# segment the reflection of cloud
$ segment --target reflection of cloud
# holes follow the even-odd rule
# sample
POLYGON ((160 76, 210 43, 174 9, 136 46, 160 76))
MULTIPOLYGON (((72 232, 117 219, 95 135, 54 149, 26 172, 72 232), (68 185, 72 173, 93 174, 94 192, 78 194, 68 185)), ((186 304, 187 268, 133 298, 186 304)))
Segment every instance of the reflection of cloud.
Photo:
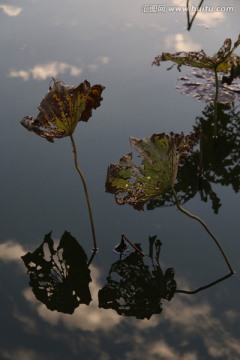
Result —
POLYGON ((200 26, 208 27, 212 27, 218 25, 217 21, 215 21, 221 19, 222 21, 225 17, 223 12, 198 12, 196 20, 197 20, 197 24, 200 26))
MULTIPOLYGON (((227 311, 220 318, 219 313, 216 314, 210 303, 206 302, 200 302, 199 298, 195 297, 177 295, 177 293, 170 303, 166 303, 162 315, 154 319, 153 328, 149 327, 146 328, 139 326, 139 322, 131 321, 131 336, 127 333, 118 338, 117 342, 122 344, 135 345, 124 354, 123 358, 127 360, 142 358, 142 353, 146 359, 176 360, 178 359, 185 360, 196 360, 201 358, 212 359, 240 359, 240 345, 238 337, 231 334, 233 326, 233 320, 237 326, 240 319, 240 314, 233 310, 227 311), (176 335, 175 339, 169 335, 169 333, 176 335), (156 321, 158 318, 158 325, 156 321)), ((148 321, 152 322, 152 318, 148 321)))
POLYGON ((21 13, 23 9, 19 7, 16 7, 4 4, 0 4, 0 9, 2 9, 5 14, 9 16, 17 16, 21 13))
MULTIPOLYGON (((171 306, 166 308, 166 313, 165 311, 166 318, 172 325, 176 331, 181 330, 182 333, 192 337, 200 336, 210 356, 214 358, 235 359, 240 358, 240 345, 239 340, 233 337, 227 330, 227 325, 229 321, 231 325, 233 315, 231 310, 231 317, 227 311, 226 321, 223 322, 220 318, 215 317, 212 306, 208 303, 194 303, 191 298, 186 299, 183 301, 177 298, 171 306)), ((240 321, 240 314, 235 312, 234 316, 236 323, 240 321)))
POLYGON ((196 51, 201 50, 201 46, 199 44, 195 43, 190 39, 189 39, 187 35, 185 35, 178 33, 178 34, 166 36, 165 41, 166 47, 169 49, 174 49, 174 51, 196 51))
MULTIPOLYGON (((203 301, 198 297, 176 294, 170 303, 164 302, 163 312, 160 316, 155 315, 149 320, 140 321, 134 318, 120 317, 113 310, 98 309, 98 291, 101 286, 99 279, 100 271, 95 267, 91 266, 91 274, 93 281, 90 286, 93 300, 89 306, 81 304, 73 315, 62 314, 55 311, 51 312, 35 298, 30 287, 23 292, 24 298, 45 322, 54 326, 60 324, 70 330, 83 330, 81 335, 87 342, 91 339, 93 343, 98 339, 101 343, 101 339, 107 339, 112 342, 112 345, 123 349, 122 358, 129 360, 141 358, 143 354, 146 359, 153 360, 157 359, 166 360, 196 360, 201 358, 212 359, 240 359, 240 345, 237 332, 233 333, 240 321, 240 312, 232 309, 225 309, 222 313, 209 302, 203 301), (116 326, 121 323, 121 330, 116 326), (170 333, 178 336, 169 336, 170 333)), ((25 252, 21 245, 10 241, 0 244, 0 258, 9 261, 16 261, 25 252)), ((29 360, 38 360, 43 357, 38 357, 33 351, 23 348, 13 350, 0 350, 0 358, 4 360, 14 359, 29 360)), ((28 315, 22 314, 17 305, 13 309, 13 316, 21 325, 26 333, 38 333, 37 320, 33 319, 28 315)), ((103 352, 99 358, 108 360, 113 357, 103 352)), ((50 326, 49 335, 55 333, 50 326)), ((189 288, 186 282, 183 288, 189 288)), ((100 350, 96 345, 98 355, 100 350)), ((183 286, 183 278, 180 282, 183 286)))
POLYGON ((106 56, 100 56, 102 57, 98 57, 92 64, 88 65, 88 67, 92 72, 96 71, 99 67, 99 66, 103 65, 107 65, 110 61, 110 58, 106 56))
POLYGON ((152 342, 151 347, 149 354, 152 356, 158 356, 160 359, 165 360, 181 359, 184 360, 197 360, 198 358, 196 353, 194 352, 188 352, 187 350, 185 354, 181 354, 174 349, 174 348, 169 345, 163 340, 160 341, 152 342))
POLYGON ((106 65, 110 62, 110 58, 107 56, 101 56, 103 57, 99 57, 98 60, 99 60, 101 64, 106 65))
MULTIPOLYGON (((32 78, 36 80, 44 80, 50 77, 56 77, 60 74, 64 74, 68 72, 72 76, 79 76, 83 71, 83 67, 79 67, 61 62, 56 61, 43 64, 36 64, 32 69, 26 70, 13 70, 9 72, 8 76, 14 78, 19 78, 26 81, 32 78)), ((110 58, 106 56, 101 56, 96 59, 93 63, 87 66, 90 71, 95 71, 102 65, 106 65, 110 62, 110 58)))
MULTIPOLYGON (((199 359, 197 351, 190 351, 184 348, 180 350, 176 349, 176 344, 170 344, 165 340, 163 338, 164 336, 162 332, 161 337, 163 339, 152 340, 152 337, 146 340, 146 336, 136 335, 134 332, 130 338, 128 334, 129 342, 135 345, 133 349, 125 353, 123 358, 126 360, 138 359, 142 359, 142 355, 144 354, 144 358, 151 360, 159 359, 164 360, 195 360, 199 359)), ((180 348, 183 347, 183 344, 180 344, 180 348)), ((127 341, 127 336, 125 340, 127 341)))
POLYGON ((17 308, 16 307, 13 311, 13 315, 12 313, 13 318, 17 319, 23 326, 23 329, 27 332, 32 334, 32 333, 36 331, 37 327, 35 321, 31 317, 21 314, 17 308))
POLYGON ((0 246, 0 260, 7 262, 14 261, 22 261, 21 258, 21 256, 25 254, 26 252, 23 247, 19 244, 12 241, 6 241, 5 243, 1 243, 0 246))
MULTIPOLYGON (((91 265, 91 276, 93 281, 90 287, 93 300, 89 306, 81 304, 72 315, 63 314, 56 311, 51 312, 35 298, 30 288, 24 290, 23 295, 25 299, 44 321, 53 326, 61 324, 70 330, 82 329, 81 336, 86 342, 93 341, 89 347, 91 353, 93 343, 99 359, 110 360, 111 356, 111 349, 108 350, 110 354, 102 352, 100 357, 100 350, 97 344, 101 343, 101 339, 107 339, 112 345, 122 349, 122 358, 128 360, 144 358, 151 360, 159 359, 164 360, 196 360, 201 358, 212 359, 240 359, 240 346, 238 335, 231 332, 240 322, 240 313, 232 309, 225 309, 225 312, 220 313, 207 301, 202 302, 198 297, 176 294, 170 303, 164 302, 163 312, 160 316, 155 315, 149 320, 139 320, 134 318, 120 317, 113 310, 98 309, 98 291, 101 286, 99 279, 100 271, 95 267, 91 265), (120 330, 116 325, 121 324, 120 330), (178 336, 169 336, 170 333, 178 336)), ((14 359, 29 360, 38 360, 42 357, 27 349, 21 348, 16 350, 0 350, 0 358, 4 360, 14 359)), ((20 245, 10 241, 0 245, 0 259, 18 260, 25 251, 20 245)), ((27 315, 22 314, 16 306, 13 311, 13 317, 23 326, 24 331, 38 334, 37 320, 33 320, 27 315)), ((49 328, 50 341, 52 336, 63 336, 49 328)), ((65 341, 70 341, 72 333, 63 330, 66 335, 65 341)), ((188 284, 181 279, 181 283, 186 289, 188 284)), ((59 330, 63 326, 56 328, 59 330)))
POLYGON ((9 73, 9 77, 17 77, 22 79, 23 80, 27 81, 31 77, 36 80, 44 80, 48 78, 49 77, 56 77, 60 74, 65 74, 63 73, 69 72, 71 76, 79 76, 82 72, 82 68, 77 67, 66 63, 60 62, 54 61, 56 62, 51 62, 44 64, 39 64, 35 65, 32 69, 28 70, 20 70, 16 71, 14 70, 9 73))
POLYGON ((40 356, 35 352, 31 350, 25 349, 19 349, 17 350, 0 350, 0 355, 2 360, 10 360, 14 359, 27 360, 38 360, 42 359, 41 356, 40 354, 40 356))
POLYGON ((164 27, 161 25, 157 23, 152 23, 148 25, 150 26, 149 27, 153 29, 161 32, 165 32, 166 31, 166 27, 164 27))
MULTIPOLYGON (((199 26, 210 27, 216 26, 217 24, 217 20, 221 19, 225 19, 225 16, 223 12, 218 11, 214 11, 214 6, 207 4, 205 6, 204 2, 201 7, 202 11, 198 11, 198 12, 194 21, 198 23, 199 26)), ((182 0, 172 0, 172 5, 180 7, 181 8, 185 10, 181 12, 186 12, 186 2, 184 5, 182 0)), ((190 15, 190 21, 193 15, 194 16, 196 9, 199 5, 195 3, 193 4, 189 3, 190 9, 189 13, 190 15)), ((181 13, 180 11, 177 13, 181 13)))
POLYGON ((91 266, 91 276, 93 280, 92 284, 90 285, 90 289, 93 300, 88 306, 83 304, 80 305, 75 311, 73 315, 69 315, 54 311, 53 312, 47 309, 45 305, 41 304, 36 300, 34 295, 30 289, 26 289, 23 293, 24 296, 27 301, 31 302, 32 306, 36 309, 40 317, 52 325, 56 325, 61 322, 69 329, 76 329, 78 328, 87 331, 91 331, 93 332, 98 330, 108 331, 123 320, 123 319, 112 310, 98 309, 98 291, 100 287, 99 280, 99 276, 100 274, 98 269, 91 266))

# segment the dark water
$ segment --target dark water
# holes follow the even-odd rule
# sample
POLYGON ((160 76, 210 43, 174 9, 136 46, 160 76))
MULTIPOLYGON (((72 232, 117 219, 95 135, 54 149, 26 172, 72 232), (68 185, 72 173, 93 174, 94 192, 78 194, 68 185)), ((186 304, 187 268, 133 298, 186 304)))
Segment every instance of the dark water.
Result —
MULTIPOLYGON (((108 164, 117 162, 122 155, 130 151, 129 136, 144 137, 163 132, 191 132, 201 117, 212 122, 210 105, 180 94, 174 87, 179 74, 176 68, 166 72, 169 63, 158 68, 150 66, 154 57, 164 51, 198 51, 203 48, 209 56, 219 49, 226 37, 236 41, 239 33, 239 3, 231 1, 234 11, 216 13, 208 11, 199 12, 189 33, 186 29, 187 23, 186 12, 142 12, 142 3, 135 1, 37 1, 7 2, 0 5, 1 62, 0 66, 1 140, 0 144, 1 174, 0 178, 1 220, 0 234, 1 320, 0 358, 13 360, 70 359, 167 359, 236 359, 240 358, 239 331, 240 314, 239 307, 239 197, 233 184, 239 184, 239 170, 229 181, 221 168, 211 185, 221 204, 216 215, 213 210, 211 201, 203 202, 198 192, 184 205, 188 210, 204 219, 223 246, 237 275, 196 295, 176 294, 171 302, 163 301, 163 312, 144 320, 119 315, 113 310, 98 309, 98 291, 104 286, 111 266, 119 257, 112 250, 124 233, 131 241, 141 243, 144 251, 148 251, 148 237, 155 234, 163 242, 160 257, 162 269, 174 267, 178 289, 195 289, 229 273, 226 265, 215 245, 199 224, 180 213, 176 207, 161 207, 151 211, 139 212, 126 205, 121 207, 115 203, 113 195, 105 193, 105 181, 108 164), (29 280, 21 256, 29 251, 34 251, 42 242, 45 234, 51 231, 53 239, 59 239, 66 229, 81 243, 89 258, 91 254, 91 234, 83 190, 74 166, 70 138, 56 140, 54 144, 26 131, 18 122, 26 115, 36 115, 39 102, 47 91, 52 75, 68 84, 77 84, 86 79, 92 84, 99 83, 105 86, 102 103, 88 123, 79 123, 75 133, 81 167, 86 177, 92 202, 99 250, 90 267, 92 280, 90 287, 92 299, 89 306, 81 304, 72 315, 49 310, 35 298, 28 284, 29 280)), ((237 102, 222 110, 220 130, 230 139, 233 132, 235 145, 227 158, 234 158, 234 164, 239 166, 239 107, 237 102), (233 126, 227 131, 228 122, 233 126), (228 114, 226 123, 223 113, 228 114)), ((209 146, 204 162, 210 177, 214 148, 209 146)), ((217 151, 227 147, 224 136, 217 151)), ((209 5, 218 6, 217 2, 209 1, 209 5)), ((173 6, 184 2, 171 1, 173 6)))

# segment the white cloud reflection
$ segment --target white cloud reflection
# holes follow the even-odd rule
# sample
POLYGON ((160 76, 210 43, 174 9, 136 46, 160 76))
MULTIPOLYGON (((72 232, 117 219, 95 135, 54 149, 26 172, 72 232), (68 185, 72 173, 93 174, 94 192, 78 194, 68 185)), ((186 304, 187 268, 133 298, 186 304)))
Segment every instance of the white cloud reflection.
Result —
POLYGON ((20 349, 16 350, 0 350, 0 352, 1 360, 11 360, 15 359, 24 360, 40 360, 41 358, 37 353, 31 350, 27 349, 20 349))
POLYGON ((99 68, 101 65, 105 65, 109 64, 110 60, 111 59, 107 56, 100 56, 102 57, 98 57, 93 63, 88 65, 89 70, 93 72, 94 72, 99 69, 99 68))
POLYGON ((6 15, 11 16, 17 16, 21 13, 23 9, 20 7, 16 7, 4 4, 0 4, 0 10, 2 10, 6 15))
POLYGON ((3 262, 17 261, 21 261, 21 256, 23 256, 26 252, 22 246, 18 243, 15 242, 11 240, 5 242, 0 244, 0 260, 5 261, 3 262))
MULTIPOLYGON (((89 306, 82 304, 75 311, 73 315, 69 315, 50 310, 36 299, 30 287, 23 291, 23 297, 42 320, 54 327, 61 324, 69 330, 79 330, 90 332, 93 339, 104 337, 111 341, 113 346, 119 346, 123 349, 122 358, 129 360, 145 357, 150 360, 160 359, 165 360, 197 360, 205 354, 207 359, 240 359, 240 345, 238 337, 234 329, 240 321, 240 312, 230 308, 224 308, 222 313, 217 310, 214 304, 206 300, 202 301, 199 297, 176 294, 171 302, 164 302, 162 315, 154 315, 150 320, 142 320, 120 316, 113 311, 98 308, 98 292, 102 285, 100 281, 100 271, 96 266, 91 266, 91 273, 92 281, 90 288, 93 299, 89 306), (177 334, 174 341, 169 334, 177 334), (121 323, 121 331, 117 328, 121 323)), ((21 256, 27 252, 21 245, 13 241, 6 241, 0 245, 0 260, 18 262, 21 256)), ((22 326, 24 331, 33 333, 37 331, 37 318, 33 320, 15 305, 13 316, 22 326)), ((17 349, 14 353, 0 352, 3 359, 19 358, 28 360, 37 359, 32 351, 17 349)), ((108 359, 108 353, 102 357, 108 359)))
POLYGON ((187 35, 179 33, 175 34, 166 36, 165 41, 166 48, 169 49, 176 51, 187 51, 185 52, 192 51, 197 51, 201 50, 201 45, 191 40, 188 34, 187 35))
POLYGON ((223 12, 208 12, 210 13, 202 12, 198 12, 196 20, 196 24, 199 26, 202 26, 207 28, 217 26, 219 20, 224 20, 225 18, 225 16, 223 12))
POLYGON ((101 287, 99 281, 100 271, 95 267, 91 266, 91 272, 92 282, 90 285, 90 289, 93 301, 88 305, 81 304, 75 311, 73 315, 64 314, 56 311, 51 311, 47 309, 45 305, 36 300, 36 299, 30 288, 24 290, 23 293, 24 298, 36 309, 39 316, 44 320, 54 326, 60 324, 58 323, 63 323, 67 328, 72 330, 77 329, 94 332, 98 330, 107 331, 114 327, 121 322, 123 318, 119 316, 112 310, 98 309, 98 292, 101 287))
MULTIPOLYGON (((22 70, 13 70, 9 72, 8 76, 12 78, 19 78, 27 82, 31 78, 35 80, 45 80, 50 77, 56 77, 59 75, 67 73, 74 77, 81 75, 85 66, 80 67, 62 62, 55 61, 42 64, 36 64, 33 68, 26 70, 20 69, 22 70)), ((89 70, 93 72, 97 70, 100 66, 109 64, 110 58, 106 56, 101 56, 94 60, 93 63, 86 66, 89 70)))
MULTIPOLYGON (((200 337, 202 340, 207 350, 209 357, 214 358, 235 359, 240 358, 240 344, 238 339, 234 337, 228 329, 228 326, 231 330, 231 320, 228 319, 228 312, 221 317, 215 315, 214 309, 210 303, 206 302, 200 302, 190 297, 185 298, 184 300, 179 297, 174 300, 174 302, 170 306, 166 307, 165 316, 167 320, 171 323, 171 326, 175 328, 175 331, 179 331, 188 338, 191 334, 191 338, 196 337, 200 337)), ((234 316, 236 323, 240 321, 240 314, 234 311, 234 316)), ((231 319, 233 316, 233 311, 231 311, 231 319)))
MULTIPOLYGON (((131 319, 131 336, 129 336, 129 330, 118 339, 118 343, 124 344, 133 345, 133 348, 125 353, 123 358, 127 360, 141 358, 144 353, 144 358, 152 360, 158 359, 165 360, 197 360, 201 358, 212 359, 240 359, 240 345, 238 335, 232 333, 232 323, 233 319, 237 325, 240 320, 240 313, 232 310, 220 315, 209 302, 200 300, 196 297, 176 295, 174 299, 169 303, 165 303, 164 310, 160 316, 154 318, 155 329, 150 327, 144 328, 138 320, 131 319), (173 336, 168 336, 170 332, 173 336)), ((149 321, 151 323, 152 317, 149 321)))
POLYGON ((235 359, 240 358, 240 345, 239 340, 231 331, 232 323, 240 321, 240 314, 232 310, 227 311, 220 316, 209 302, 205 301, 201 301, 196 297, 176 295, 170 303, 166 302, 162 314, 153 316, 150 320, 145 320, 141 321, 137 319, 124 317, 118 315, 113 311, 109 310, 99 309, 97 303, 98 296, 98 291, 100 287, 99 279, 100 273, 96 267, 92 267, 92 278, 91 291, 93 300, 89 306, 84 305, 80 305, 73 315, 67 315, 55 311, 51 312, 45 306, 36 300, 30 288, 24 291, 23 295, 44 321, 54 326, 62 324, 69 330, 79 329, 92 332, 93 334, 100 330, 107 336, 112 343, 126 349, 122 354, 124 359, 129 360, 141 358, 143 353, 145 358, 152 360, 158 359, 165 360, 198 360, 201 353, 206 353, 209 359, 219 358, 220 359, 235 359), (112 335, 121 322, 123 329, 127 324, 126 331, 121 331, 113 340, 112 335), (168 335, 169 331, 174 334, 180 334, 177 341, 172 341, 168 335), (162 334, 158 337, 156 334, 162 334))
MULTIPOLYGON (((225 19, 225 15, 223 11, 222 12, 218 11, 214 11, 216 7, 212 4, 206 4, 206 7, 204 3, 203 3, 194 20, 194 23, 198 25, 198 26, 202 26, 207 28, 216 26, 217 25, 219 20, 223 20, 225 19)), ((191 4, 191 1, 189 5, 190 7, 190 12, 189 10, 190 18, 191 21, 192 16, 194 16, 196 9, 199 5, 200 4, 195 3, 191 4)), ((172 5, 184 8, 186 5, 186 1, 184 4, 182 0, 172 0, 172 5)))
POLYGON ((8 76, 14 78, 19 78, 25 81, 30 80, 28 79, 32 78, 36 80, 44 80, 50 77, 56 77, 60 74, 64 74, 68 72, 72 76, 79 76, 82 72, 82 68, 62 62, 59 62, 55 61, 53 62, 49 62, 45 64, 36 64, 32 69, 26 70, 11 70, 8 76))

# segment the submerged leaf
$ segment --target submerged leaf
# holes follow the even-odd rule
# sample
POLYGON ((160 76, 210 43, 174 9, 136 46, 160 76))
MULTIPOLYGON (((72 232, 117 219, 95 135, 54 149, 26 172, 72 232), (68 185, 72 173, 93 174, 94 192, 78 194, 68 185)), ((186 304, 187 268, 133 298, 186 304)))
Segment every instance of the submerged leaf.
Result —
POLYGON ((79 121, 87 121, 92 115, 92 109, 95 109, 100 106, 101 99, 101 94, 104 89, 104 87, 100 85, 95 85, 91 87, 89 82, 86 80, 78 86, 65 85, 60 81, 53 78, 53 85, 41 102, 39 108, 39 113, 35 119, 29 116, 24 117, 21 121, 21 124, 30 131, 31 131, 53 143, 53 138, 60 138, 71 135, 75 129, 76 126, 79 121))
MULTIPOLYGON (((176 88, 184 95, 191 95, 198 100, 201 100, 207 102, 214 101, 216 95, 215 80, 214 73, 207 69, 195 69, 190 73, 185 75, 178 79, 176 88)), ((218 76, 219 81, 218 98, 218 103, 226 104, 231 102, 239 98, 240 88, 240 82, 231 85, 227 85, 226 81, 221 81, 221 75, 218 76)), ((224 79, 230 79, 230 77, 224 77, 224 79)), ((229 83, 231 83, 231 79, 229 83)))
POLYGON ((180 158, 192 149, 194 142, 195 135, 193 133, 187 136, 180 134, 169 134, 162 133, 160 134, 154 134, 149 138, 145 138, 137 139, 132 137, 130 140, 131 146, 137 150, 140 154, 142 159, 142 165, 138 166, 132 162, 132 154, 130 153, 122 157, 118 164, 111 164, 108 169, 106 183, 106 191, 115 194, 116 202, 121 205, 127 203, 136 209, 143 210, 144 204, 153 199, 158 199, 173 186, 177 175, 178 166, 180 158))
POLYGON ((87 263, 87 257, 84 250, 76 240, 70 233, 65 231, 56 250, 54 248, 54 243, 51 237, 51 233, 46 235, 43 242, 34 252, 25 254, 22 258, 28 270, 28 274, 30 278, 30 285, 36 298, 43 303, 51 310, 56 310, 60 312, 72 314, 76 308, 82 303, 88 305, 91 300, 91 295, 89 289, 89 282, 91 281, 90 272, 87 263))
POLYGON ((155 58, 152 65, 160 66, 161 62, 171 61, 177 64, 179 70, 182 65, 200 68, 211 69, 215 69, 218 71, 227 72, 231 69, 232 65, 234 65, 240 61, 240 56, 232 55, 234 50, 239 46, 240 42, 240 34, 237 40, 231 48, 232 43, 230 39, 225 39, 224 43, 216 54, 211 57, 207 56, 203 50, 196 52, 179 52, 171 54, 172 53, 163 53, 155 58))

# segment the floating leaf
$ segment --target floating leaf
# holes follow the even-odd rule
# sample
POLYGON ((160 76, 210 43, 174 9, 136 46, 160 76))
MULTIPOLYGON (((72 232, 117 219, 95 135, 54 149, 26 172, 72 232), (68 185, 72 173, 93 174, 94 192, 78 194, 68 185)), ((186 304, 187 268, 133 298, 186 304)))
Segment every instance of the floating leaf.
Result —
POLYGON ((160 66, 161 62, 171 61, 177 64, 179 71, 182 65, 200 68, 211 69, 215 69, 218 71, 227 72, 231 69, 232 65, 236 65, 236 63, 240 63, 240 57, 233 55, 233 51, 239 46, 240 42, 240 34, 237 40, 232 47, 231 39, 225 39, 224 43, 216 54, 211 57, 207 56, 203 50, 196 52, 179 52, 171 54, 172 53, 163 53, 155 58, 152 65, 160 66))
POLYGON ((36 298, 43 303, 51 310, 56 310, 60 312, 72 314, 76 308, 82 303, 88 305, 91 300, 91 295, 89 289, 89 282, 91 281, 90 272, 87 263, 87 257, 82 247, 70 233, 65 231, 56 250, 54 248, 54 243, 51 237, 51 233, 46 235, 43 242, 34 252, 25 254, 22 258, 28 270, 28 274, 30 278, 30 285, 36 298))
POLYGON ((167 269, 164 274, 159 264, 155 265, 152 270, 143 257, 138 252, 133 252, 123 260, 120 260, 112 264, 109 275, 107 279, 107 283, 99 292, 99 307, 107 309, 110 308, 115 310, 120 315, 133 316, 139 319, 150 319, 153 314, 159 314, 162 312, 161 301, 163 299, 170 301, 174 295, 176 290, 176 283, 174 279, 174 269, 167 269))
POLYGON ((145 138, 137 139, 132 137, 130 140, 131 146, 137 150, 140 154, 142 159, 142 165, 138 166, 132 162, 132 153, 123 156, 118 164, 111 164, 108 169, 106 183, 106 191, 115 194, 116 202, 121 205, 127 203, 136 209, 143 210, 144 204, 153 199, 158 199, 173 186, 177 175, 179 160, 191 150, 194 143, 195 135, 193 134, 186 136, 182 134, 169 134, 162 133, 160 134, 154 134, 149 138, 145 138))
POLYGON ((21 121, 21 124, 30 131, 31 131, 53 143, 53 138, 62 138, 71 135, 74 131, 76 126, 79 121, 87 121, 92 115, 92 109, 95 109, 100 106, 101 99, 101 94, 104 89, 104 87, 100 85, 95 85, 91 87, 89 82, 86 80, 78 86, 65 85, 60 81, 53 78, 53 85, 41 102, 39 108, 39 113, 35 119, 29 116, 24 117, 21 121))
MULTIPOLYGON (((176 88, 184 95, 191 95, 198 100, 201 100, 207 102, 214 101, 216 95, 215 80, 214 73, 207 69, 195 69, 190 73, 185 75, 178 79, 176 88)), ((225 83, 220 84, 218 94, 218 103, 226 104, 230 103, 239 98, 240 88, 240 83, 229 85, 225 83)), ((219 83, 221 83, 221 77, 219 74, 219 83)), ((229 79, 228 77, 225 78, 229 79)))

